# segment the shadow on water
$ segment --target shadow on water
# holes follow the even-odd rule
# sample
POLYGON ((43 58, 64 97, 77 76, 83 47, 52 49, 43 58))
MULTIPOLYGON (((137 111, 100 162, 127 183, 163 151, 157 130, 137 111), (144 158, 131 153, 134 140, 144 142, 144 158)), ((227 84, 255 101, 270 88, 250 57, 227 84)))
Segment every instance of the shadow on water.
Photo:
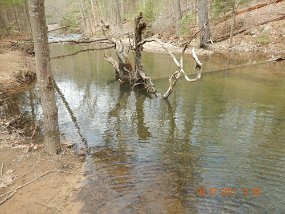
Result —
MULTIPOLYGON (((113 54, 109 51, 83 53, 72 57, 53 60, 53 68, 56 82, 64 98, 65 102, 58 102, 60 130, 64 137, 75 143, 85 140, 91 148, 92 157, 88 161, 90 175, 78 197, 83 203, 83 213, 237 213, 282 213, 285 209, 284 203, 285 155, 285 83, 284 62, 247 67, 205 75, 201 81, 191 84, 181 79, 169 100, 151 99, 137 92, 124 87, 120 87, 113 81, 114 73, 110 65, 103 60, 104 53, 113 54)), ((168 77, 176 68, 168 55, 145 53, 143 58, 148 74, 154 78, 156 88, 162 93, 168 88, 168 77)), ((259 56, 233 56, 229 59, 221 54, 201 58, 205 70, 215 70, 225 64, 230 65, 252 62, 263 58, 259 56)), ((37 94, 30 96, 29 92, 20 96, 18 108, 11 106, 12 111, 25 111, 39 122, 41 118, 41 111, 38 105, 39 99, 37 94)), ((52 45, 52 54, 56 55, 77 50, 76 46, 52 45)), ((185 70, 190 72, 195 64, 188 55, 185 59, 185 70)), ((59 93, 58 100, 63 99, 59 93)))

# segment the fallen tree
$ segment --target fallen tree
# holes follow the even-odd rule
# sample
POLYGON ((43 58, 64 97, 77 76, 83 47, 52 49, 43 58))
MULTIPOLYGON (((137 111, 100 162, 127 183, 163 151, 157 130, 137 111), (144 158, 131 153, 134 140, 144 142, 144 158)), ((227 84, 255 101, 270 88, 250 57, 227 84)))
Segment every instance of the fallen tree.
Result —
MULTIPOLYGON (((165 99, 169 97, 173 90, 173 89, 182 73, 186 80, 190 82, 195 82, 201 78, 202 64, 195 53, 194 47, 192 50, 192 56, 196 63, 195 70, 199 71, 198 72, 196 78, 190 79, 186 74, 183 67, 183 56, 191 41, 200 31, 201 29, 196 33, 194 35, 191 40, 187 42, 182 52, 179 60, 175 57, 173 53, 159 40, 154 38, 148 39, 143 39, 143 33, 147 26, 145 22, 142 14, 135 18, 135 30, 133 42, 129 35, 129 42, 123 42, 121 38, 116 36, 115 34, 111 32, 110 25, 101 22, 101 27, 104 35, 111 43, 115 45, 115 49, 118 61, 115 60, 111 57, 105 55, 105 60, 110 63, 113 67, 115 71, 115 76, 118 81, 122 84, 129 84, 132 88, 139 87, 145 90, 148 94, 152 95, 157 96, 157 91, 153 83, 151 78, 147 76, 143 66, 141 56, 142 58, 143 45, 148 42, 155 42, 161 46, 170 56, 179 69, 170 76, 169 81, 170 84, 168 90, 164 93, 163 98, 165 99), (135 58, 133 66, 129 58, 129 53, 131 50, 134 54, 135 58)), ((207 22, 203 27, 208 23, 207 22)))

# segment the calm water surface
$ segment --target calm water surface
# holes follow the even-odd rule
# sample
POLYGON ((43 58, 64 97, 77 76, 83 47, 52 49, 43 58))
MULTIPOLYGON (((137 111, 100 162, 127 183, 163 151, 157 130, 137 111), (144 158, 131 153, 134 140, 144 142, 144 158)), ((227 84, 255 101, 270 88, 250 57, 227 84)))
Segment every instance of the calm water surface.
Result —
MULTIPOLYGON (((76 143, 86 140, 88 144, 92 148, 91 169, 94 179, 90 179, 80 194, 84 204, 84 212, 89 213, 257 213, 285 213, 285 63, 260 65, 232 70, 205 74, 200 82, 190 83, 181 79, 168 101, 157 98, 151 99, 140 93, 119 86, 114 80, 114 72, 111 66, 103 60, 104 52, 113 55, 111 51, 84 52, 71 57, 53 60, 53 69, 58 86, 64 95, 64 100, 58 95, 60 128, 65 138, 76 143), (98 193, 98 179, 103 182, 102 187, 98 193)), ((176 68, 168 55, 145 53, 143 59, 145 66, 160 93, 164 93, 168 86, 168 78, 176 68)), ((201 57, 205 71, 214 70, 231 65, 257 61, 263 58, 256 56, 238 56, 226 57, 221 54, 207 57, 201 57)), ((78 50, 81 47, 64 45, 53 45, 51 55, 56 56, 78 50)), ((194 66, 191 56, 186 56, 186 71, 192 71, 194 66)), ((36 116, 40 117, 41 110, 35 106, 36 116)))

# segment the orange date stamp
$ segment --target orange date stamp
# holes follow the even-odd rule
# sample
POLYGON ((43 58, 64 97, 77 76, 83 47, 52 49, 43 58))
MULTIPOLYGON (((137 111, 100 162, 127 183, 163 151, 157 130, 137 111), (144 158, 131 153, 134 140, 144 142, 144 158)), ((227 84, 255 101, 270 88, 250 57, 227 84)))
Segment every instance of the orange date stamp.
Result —
POLYGON ((258 197, 262 195, 262 189, 259 187, 248 188, 246 187, 239 188, 233 187, 223 187, 217 188, 219 187, 211 187, 207 188, 204 186, 200 186, 196 191, 197 195, 201 197, 209 196, 213 197, 217 196, 226 197, 233 197, 239 194, 240 196, 240 194, 245 197, 250 196, 258 197))

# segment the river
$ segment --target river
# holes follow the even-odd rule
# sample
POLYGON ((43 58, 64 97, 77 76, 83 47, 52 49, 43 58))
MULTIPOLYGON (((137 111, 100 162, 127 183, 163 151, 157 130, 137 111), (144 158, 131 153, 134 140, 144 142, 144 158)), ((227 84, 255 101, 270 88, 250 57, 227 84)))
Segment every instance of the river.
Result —
MULTIPOLYGON (((105 53, 115 55, 109 50, 84 52, 73 56, 53 60, 52 67, 57 84, 64 96, 64 100, 58 96, 60 130, 64 138, 77 144, 84 139, 92 149, 92 157, 88 157, 89 178, 80 194, 85 213, 258 213, 285 213, 285 208, 285 81, 285 62, 267 64, 207 73, 198 82, 190 83, 181 78, 175 90, 168 100, 157 98, 150 98, 139 92, 120 87, 114 79, 114 70, 103 58, 105 53)), ((168 89, 168 77, 177 69, 167 54, 144 53, 143 60, 147 73, 151 76, 158 91, 162 94, 168 89)), ((261 60, 264 57, 257 55, 237 55, 227 56, 217 54, 210 56, 200 57, 204 71, 217 70, 228 66, 261 60)), ((38 99, 33 100, 33 106, 28 100, 32 92, 21 94, 22 110, 28 114, 32 113, 37 119, 41 120, 41 112, 38 99)), ((76 51, 82 47, 73 45, 51 45, 52 57, 76 51)), ((193 70, 194 63, 191 56, 185 56, 185 69, 188 73, 193 70)))

